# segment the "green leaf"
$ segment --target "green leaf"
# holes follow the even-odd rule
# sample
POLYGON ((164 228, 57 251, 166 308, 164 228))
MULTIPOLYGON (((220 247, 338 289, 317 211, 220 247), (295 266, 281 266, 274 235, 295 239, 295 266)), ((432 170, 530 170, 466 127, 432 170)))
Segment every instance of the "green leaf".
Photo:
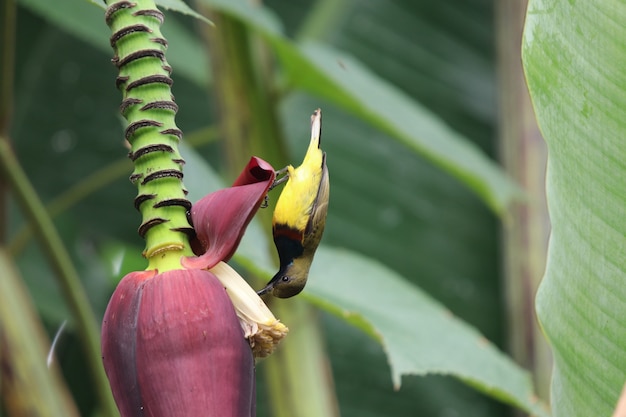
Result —
MULTIPOLYGON (((293 76, 307 92, 322 96, 336 103, 346 102, 342 106, 398 140, 410 149, 426 157, 474 190, 495 212, 502 214, 510 202, 520 191, 506 176, 496 163, 487 158, 474 144, 454 131, 428 110, 382 79, 377 76, 357 61, 322 44, 306 44, 299 50, 308 61, 307 66, 312 72, 303 78, 301 68, 295 69, 293 76)), ((296 61, 293 51, 283 57, 283 63, 296 61)))
POLYGON ((394 386, 399 389, 402 375, 417 375, 436 374, 451 375, 494 397, 540 416, 550 415, 533 394, 530 376, 515 364, 475 330, 455 317, 449 310, 381 264, 346 250, 321 247, 316 257, 305 292, 313 303, 358 327, 383 344, 391 367, 394 386))
MULTIPOLYGON (((276 50, 294 85, 312 93, 326 98, 339 105, 393 136, 411 149, 427 157, 474 190, 495 211, 501 215, 512 199, 520 196, 519 189, 507 179, 502 171, 474 145, 461 135, 452 130, 434 115, 388 83, 376 76, 356 60, 340 54, 329 47, 318 45, 308 45, 301 49, 282 36, 282 25, 267 9, 235 1, 211 0, 209 4, 240 19, 246 24, 260 32, 276 50)), ((111 50, 106 40, 109 36, 100 11, 86 2, 53 4, 43 0, 20 0, 23 4, 77 36, 106 52, 111 50)), ((171 46, 168 59, 177 72, 200 85, 207 85, 207 62, 203 49, 184 27, 170 19, 163 28, 171 46)), ((185 13, 181 6, 182 2, 168 2, 162 6, 185 13)))
POLYGON ((520 191, 493 162, 468 140, 452 130, 433 114, 400 91, 371 72, 356 60, 329 47, 316 44, 297 46, 281 35, 274 26, 258 19, 259 7, 244 7, 241 3, 207 0, 209 4, 238 19, 261 34, 275 50, 292 84, 308 92, 322 97, 340 106, 394 137, 410 149, 423 155, 464 183, 478 194, 495 212, 502 214, 512 199, 520 196, 520 191))
POLYGON ((538 292, 536 305, 539 318, 554 351, 555 364, 552 386, 552 403, 555 416, 609 416, 614 408, 626 376, 626 335, 624 328, 626 289, 626 224, 624 220, 626 197, 626 146, 626 72, 626 8, 622 2, 609 0, 593 2, 531 0, 528 8, 523 46, 523 61, 537 119, 548 146, 547 195, 552 227, 546 274, 538 292))

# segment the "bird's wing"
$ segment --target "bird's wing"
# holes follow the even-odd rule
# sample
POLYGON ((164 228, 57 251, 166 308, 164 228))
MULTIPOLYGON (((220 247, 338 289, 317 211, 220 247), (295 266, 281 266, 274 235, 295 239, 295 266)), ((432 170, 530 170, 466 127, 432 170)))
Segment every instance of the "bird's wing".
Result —
POLYGON ((324 152, 322 160, 322 174, 320 177, 320 181, 316 197, 311 209, 311 215, 307 224, 304 235, 314 236, 315 235, 322 232, 324 227, 327 213, 329 196, 329 177, 326 162, 326 155, 324 152))

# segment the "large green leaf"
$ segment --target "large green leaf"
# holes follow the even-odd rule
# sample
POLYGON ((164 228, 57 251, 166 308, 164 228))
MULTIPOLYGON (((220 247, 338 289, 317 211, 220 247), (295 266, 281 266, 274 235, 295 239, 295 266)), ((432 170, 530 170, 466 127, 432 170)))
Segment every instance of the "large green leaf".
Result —
POLYGON ((626 224, 624 220, 626 212, 626 66, 626 6, 624 2, 607 0, 594 2, 531 0, 528 8, 523 47, 524 66, 537 118, 549 149, 547 192, 552 228, 547 269, 537 297, 537 309, 540 320, 554 351, 555 363, 552 387, 552 403, 555 416, 609 416, 614 408, 626 376, 626 335, 624 324, 626 313, 626 224))
MULTIPOLYGON (((320 247, 304 295, 321 308, 357 327, 382 344, 391 367, 393 384, 396 389, 400 388, 402 376, 435 374, 453 376, 493 397, 539 416, 549 416, 547 408, 535 397, 529 375, 495 347, 477 331, 457 318, 445 307, 389 269, 379 263, 350 251, 320 247)), ((243 245, 235 259, 260 273, 271 276, 271 271, 263 270, 256 261, 250 262, 246 255, 254 258, 259 251, 243 245)))
POLYGON ((307 291, 315 296, 312 301, 363 330, 383 344, 391 367, 394 386, 399 389, 402 375, 423 375, 432 373, 454 376, 495 397, 540 416, 550 415, 534 396, 529 375, 499 351, 475 330, 459 320, 446 308, 381 264, 347 251, 322 248, 316 258, 307 291))
POLYGON ((399 90, 374 74, 356 60, 326 45, 314 44, 297 45, 285 38, 277 27, 266 22, 273 21, 267 11, 257 6, 250 6, 240 1, 205 0, 211 5, 241 21, 264 37, 276 52, 292 84, 310 93, 324 98, 349 111, 397 139, 414 151, 423 155, 464 183, 473 190, 497 213, 502 214, 513 198, 520 196, 520 191, 491 160, 484 155, 475 145, 451 129, 433 114, 399 90))
MULTIPOLYGON (((211 4, 236 17, 265 36, 276 51, 284 67, 290 75, 290 82, 296 86, 334 102, 396 138, 413 150, 422 154, 449 172, 476 192, 497 213, 502 214, 513 198, 519 197, 519 190, 507 179, 502 171, 474 145, 461 135, 450 128, 433 114, 405 94, 371 72, 357 61, 326 46, 318 45, 299 48, 283 36, 281 25, 267 9, 252 7, 241 1, 211 0, 211 4)), ((86 2, 52 4, 42 0, 21 0, 23 4, 70 32, 104 50, 109 47, 106 41, 109 35, 104 24, 101 10, 86 2)), ((188 31, 174 20, 168 20, 164 29, 171 47, 167 57, 178 73, 201 85, 207 84, 206 56, 204 50, 188 31)))

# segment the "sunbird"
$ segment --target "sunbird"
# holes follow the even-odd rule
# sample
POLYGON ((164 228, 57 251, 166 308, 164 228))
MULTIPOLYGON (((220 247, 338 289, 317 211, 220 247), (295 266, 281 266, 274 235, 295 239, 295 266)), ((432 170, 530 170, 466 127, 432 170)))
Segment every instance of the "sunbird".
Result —
POLYGON ((280 298, 288 298, 300 293, 306 284, 310 267, 316 250, 322 237, 326 220, 329 196, 329 178, 326 162, 326 154, 320 149, 321 137, 321 110, 317 109, 311 117, 311 140, 302 164, 297 169, 290 165, 277 173, 287 173, 275 182, 274 186, 286 181, 287 182, 277 202, 273 217, 273 238, 279 257, 280 269, 263 289, 258 292, 259 296, 269 293, 280 298))

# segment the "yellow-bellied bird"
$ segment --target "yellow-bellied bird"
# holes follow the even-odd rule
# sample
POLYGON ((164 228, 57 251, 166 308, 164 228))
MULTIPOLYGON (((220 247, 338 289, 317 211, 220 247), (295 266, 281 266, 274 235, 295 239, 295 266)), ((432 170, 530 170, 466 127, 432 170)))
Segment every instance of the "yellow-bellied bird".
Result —
POLYGON ((277 184, 288 180, 277 202, 273 217, 273 238, 279 255, 280 267, 278 272, 258 294, 262 295, 268 293, 280 298, 288 298, 300 293, 305 286, 312 261, 323 234, 327 212, 329 196, 329 180, 325 153, 320 149, 321 137, 321 110, 317 109, 311 117, 311 140, 302 164, 295 169, 290 165, 286 167, 287 173, 283 178, 277 180, 277 184))

